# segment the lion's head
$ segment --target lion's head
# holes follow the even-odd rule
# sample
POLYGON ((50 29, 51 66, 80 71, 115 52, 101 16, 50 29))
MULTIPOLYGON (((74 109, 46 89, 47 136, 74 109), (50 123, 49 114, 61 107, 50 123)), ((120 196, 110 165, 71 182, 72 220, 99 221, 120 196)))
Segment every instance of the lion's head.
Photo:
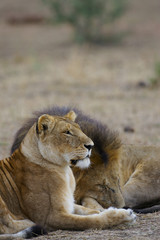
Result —
POLYGON ((38 141, 38 146, 40 153, 43 157, 45 159, 50 162, 54 162, 56 164, 61 165, 66 163, 69 164, 74 165, 80 168, 87 168, 90 164, 90 160, 91 150, 94 144, 93 144, 92 140, 83 133, 80 128, 79 125, 74 122, 76 118, 76 114, 72 111, 62 117, 58 116, 52 116, 45 114, 39 117, 38 121, 36 125, 36 130, 38 141))

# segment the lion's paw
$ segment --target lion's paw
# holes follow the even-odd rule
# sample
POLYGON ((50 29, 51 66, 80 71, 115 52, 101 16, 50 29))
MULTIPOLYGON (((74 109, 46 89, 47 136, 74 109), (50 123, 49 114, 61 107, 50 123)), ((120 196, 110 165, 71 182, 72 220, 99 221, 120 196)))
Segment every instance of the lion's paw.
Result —
POLYGON ((90 214, 99 214, 101 212, 98 210, 91 210, 87 213, 90 214))

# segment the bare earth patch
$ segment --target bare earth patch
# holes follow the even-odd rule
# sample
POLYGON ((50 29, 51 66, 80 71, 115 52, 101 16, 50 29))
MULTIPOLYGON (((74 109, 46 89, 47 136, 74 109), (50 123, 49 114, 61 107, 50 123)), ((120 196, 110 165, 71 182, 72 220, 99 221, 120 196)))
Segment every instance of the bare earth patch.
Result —
MULTIPOLYGON (((148 144, 160 145, 160 88, 151 88, 147 87, 150 77, 154 77, 154 68, 155 62, 160 60, 160 13, 159 15, 160 4, 159 0, 130 1, 129 9, 126 14, 120 21, 118 25, 114 24, 113 27, 114 32, 122 31, 126 31, 127 34, 122 41, 116 44, 108 44, 101 46, 95 46, 86 44, 82 46, 78 46, 72 42, 72 29, 68 26, 53 26, 45 24, 34 24, 10 25, 7 21, 8 17, 15 15, 21 17, 25 15, 48 17, 49 13, 47 9, 43 7, 38 0, 34 0, 30 5, 26 5, 27 1, 19 0, 12 1, 7 0, 0 3, 0 104, 1 114, 0 121, 1 125, 0 144, 0 157, 1 159, 9 155, 10 147, 15 133, 23 121, 30 116, 33 111, 40 110, 46 107, 54 105, 69 105, 78 107, 86 113, 107 124, 110 128, 118 130, 124 143, 141 144, 148 144), (128 131, 124 130, 132 129, 128 131)), ((160 233, 160 213, 153 213, 155 214, 138 215, 136 224, 129 226, 123 226, 108 230, 91 230, 79 232, 67 231, 56 231, 44 237, 40 237, 37 239, 118 239, 159 239, 160 233)))

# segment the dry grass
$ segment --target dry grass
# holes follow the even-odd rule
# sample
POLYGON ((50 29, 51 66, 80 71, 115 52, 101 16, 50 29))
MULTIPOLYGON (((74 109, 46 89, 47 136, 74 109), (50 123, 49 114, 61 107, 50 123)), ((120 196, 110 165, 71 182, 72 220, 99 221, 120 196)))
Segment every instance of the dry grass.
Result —
MULTIPOLYGON (((13 4, 11 0, 7 0, 0 4, 0 101, 1 116, 0 121, 1 125, 0 144, 0 159, 9 155, 9 150, 15 133, 26 117, 31 116, 32 111, 54 105, 73 105, 78 107, 86 113, 90 114, 94 117, 103 121, 110 127, 119 131, 124 142, 136 144, 153 144, 160 145, 160 119, 159 115, 160 97, 160 88, 155 89, 151 89, 147 87, 139 87, 138 83, 141 82, 147 83, 154 73, 154 63, 159 60, 160 52, 160 20, 159 9, 160 5, 159 0, 131 1, 131 6, 128 12, 120 21, 119 25, 114 27, 114 31, 123 30, 128 31, 128 35, 124 38, 122 42, 116 45, 96 46, 89 45, 77 46, 72 42, 71 37, 72 32, 69 26, 53 27, 49 25, 33 25, 11 26, 6 23, 5 19, 12 14, 11 8, 13 4), (124 128, 129 126, 134 130, 132 133, 124 132, 124 128)), ((146 216, 139 216, 136 225, 125 228, 102 231, 89 231, 79 232, 57 231, 47 237, 38 239, 142 239, 159 239, 160 229, 159 224, 160 218, 160 214, 150 214, 146 216)), ((48 12, 42 10, 37 0, 33 1, 34 9, 32 5, 25 7, 26 1, 14 0, 14 12, 17 14, 34 14, 37 12, 48 16, 48 12)))

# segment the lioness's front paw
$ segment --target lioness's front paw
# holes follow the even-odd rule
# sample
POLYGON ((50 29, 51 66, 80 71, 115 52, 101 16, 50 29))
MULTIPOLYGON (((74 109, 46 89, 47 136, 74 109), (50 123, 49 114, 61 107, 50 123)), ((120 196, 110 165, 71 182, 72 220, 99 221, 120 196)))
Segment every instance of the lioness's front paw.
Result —
POLYGON ((133 210, 129 209, 125 210, 126 209, 115 209, 113 210, 117 211, 118 216, 121 218, 122 222, 127 223, 134 223, 136 219, 136 215, 134 214, 133 210))
POLYGON ((106 215, 108 212, 109 221, 112 226, 115 225, 123 224, 125 223, 130 224, 135 222, 136 218, 136 216, 131 209, 126 209, 128 210, 123 209, 119 209, 111 207, 106 210, 105 211, 106 215))
POLYGON ((134 223, 136 220, 136 216, 133 211, 132 209, 126 209, 128 210, 123 209, 121 210, 125 210, 127 217, 126 221, 127 220, 129 222, 134 223))

